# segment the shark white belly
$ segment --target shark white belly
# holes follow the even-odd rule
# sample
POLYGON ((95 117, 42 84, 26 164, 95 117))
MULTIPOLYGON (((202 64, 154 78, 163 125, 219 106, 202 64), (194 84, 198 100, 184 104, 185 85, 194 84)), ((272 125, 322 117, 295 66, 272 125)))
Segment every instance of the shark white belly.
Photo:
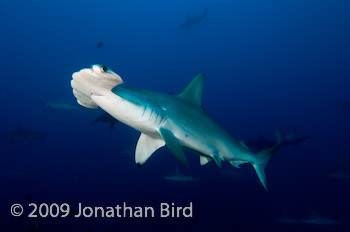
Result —
POLYGON ((187 165, 187 160, 183 152, 183 148, 196 152, 200 155, 200 161, 202 166, 213 159, 221 168, 221 161, 227 160, 236 167, 243 163, 249 163, 253 165, 263 185, 267 190, 266 178, 264 172, 264 168, 274 152, 278 149, 281 140, 278 132, 276 146, 261 152, 254 153, 242 142, 237 141, 202 109, 201 101, 204 79, 204 75, 199 75, 192 80, 182 93, 176 96, 131 88, 120 85, 124 82, 119 76, 104 66, 93 65, 92 69, 85 69, 73 74, 72 86, 74 95, 78 98, 78 103, 89 108, 95 108, 100 107, 118 120, 141 132, 135 154, 135 160, 138 165, 144 164, 151 155, 159 148, 166 145, 170 150, 183 164, 187 165))

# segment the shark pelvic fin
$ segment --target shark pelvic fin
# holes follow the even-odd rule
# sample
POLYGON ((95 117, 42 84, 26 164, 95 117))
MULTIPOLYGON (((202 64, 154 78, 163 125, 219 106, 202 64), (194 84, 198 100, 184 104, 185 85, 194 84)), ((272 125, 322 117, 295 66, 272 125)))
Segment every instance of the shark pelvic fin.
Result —
POLYGON ((165 142, 161 139, 157 138, 154 138, 143 133, 141 133, 141 137, 140 135, 136 148, 135 155, 135 161, 139 166, 144 164, 153 153, 158 149, 164 146, 165 142))
POLYGON ((174 136, 172 132, 164 128, 160 128, 159 131, 161 135, 164 140, 166 145, 169 149, 180 162, 186 166, 189 166, 188 162, 181 145, 180 141, 174 136))
POLYGON ((223 160, 223 158, 219 155, 216 153, 214 153, 213 156, 213 158, 217 165, 221 168, 222 167, 221 163, 223 160))
POLYGON ((207 156, 201 155, 200 156, 200 163, 202 166, 205 165, 213 159, 207 156))
POLYGON ((183 99, 201 107, 202 107, 202 94, 204 82, 204 74, 200 74, 196 76, 186 87, 186 88, 177 96, 183 99))

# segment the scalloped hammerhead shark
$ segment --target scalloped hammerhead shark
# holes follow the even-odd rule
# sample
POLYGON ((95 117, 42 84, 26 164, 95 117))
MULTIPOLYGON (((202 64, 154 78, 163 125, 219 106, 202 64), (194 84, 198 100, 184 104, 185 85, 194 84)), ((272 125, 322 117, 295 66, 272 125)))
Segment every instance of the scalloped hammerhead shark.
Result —
POLYGON ((105 66, 93 65, 92 68, 86 68, 72 74, 71 84, 73 92, 79 104, 85 107, 94 109, 101 108, 119 121, 141 132, 135 151, 135 161, 140 166, 144 164, 156 150, 166 145, 169 149, 180 162, 188 167, 188 162, 182 149, 186 149, 197 153, 200 157, 200 164, 204 165, 213 160, 221 168, 221 161, 229 161, 233 166, 238 168, 240 164, 248 163, 253 166, 264 188, 268 190, 264 169, 271 157, 279 148, 281 141, 281 136, 279 130, 276 131, 276 145, 259 152, 253 152, 241 141, 236 140, 221 126, 202 109, 202 93, 204 81, 204 74, 198 74, 179 95, 172 95, 148 91, 125 86, 120 76, 105 66))

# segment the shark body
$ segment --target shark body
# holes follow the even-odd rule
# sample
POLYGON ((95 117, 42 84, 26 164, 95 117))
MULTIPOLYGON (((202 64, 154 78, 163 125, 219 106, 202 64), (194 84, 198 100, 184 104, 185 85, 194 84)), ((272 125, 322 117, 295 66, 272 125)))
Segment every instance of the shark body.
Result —
POLYGON ((115 126, 115 124, 117 121, 116 119, 111 116, 111 115, 107 113, 104 113, 99 116, 93 121, 92 122, 93 126, 94 125, 100 122, 103 123, 108 123, 110 127, 111 130, 113 130, 115 126))
POLYGON ((194 182, 199 180, 190 175, 185 175, 180 173, 179 169, 178 168, 176 169, 174 174, 168 175, 163 176, 163 179, 171 181, 180 182, 194 182))
POLYGON ((183 182, 192 182, 197 180, 195 178, 191 176, 187 176, 179 174, 178 175, 174 175, 164 176, 163 179, 172 181, 183 182))
POLYGON ((45 133, 30 131, 23 130, 21 125, 19 124, 18 124, 15 129, 16 130, 0 135, 0 140, 7 142, 12 145, 18 143, 29 141, 45 140, 46 135, 45 133))
MULTIPOLYGON (((254 150, 263 150, 268 148, 274 145, 275 143, 275 141, 267 139, 262 135, 260 135, 259 139, 253 140, 246 140, 245 142, 248 147, 253 149, 254 150)), ((294 138, 294 135, 289 137, 281 141, 280 147, 294 147, 299 148, 307 143, 308 140, 314 136, 309 135, 296 138, 294 138)))
POLYGON ((70 104, 65 102, 63 98, 59 99, 61 100, 55 101, 45 102, 44 104, 49 107, 54 109, 65 110, 67 111, 79 109, 80 108, 75 105, 70 104))
POLYGON ((202 15, 196 16, 191 16, 188 14, 185 22, 179 26, 179 29, 182 30, 186 30, 191 29, 193 25, 197 24, 204 20, 207 16, 207 13, 208 9, 206 9, 204 13, 202 15))
POLYGON ((163 177, 163 179, 171 181, 182 182, 193 182, 198 180, 194 178, 195 177, 179 174, 175 174, 177 175, 168 175, 163 177))
POLYGON ((340 225, 345 223, 345 220, 343 220, 335 219, 323 216, 311 216, 304 219, 300 220, 300 222, 305 224, 320 225, 340 225))
POLYGON ((264 169, 273 154, 278 148, 281 141, 280 134, 276 132, 276 144, 270 148, 260 152, 254 153, 242 142, 238 141, 234 138, 202 109, 201 101, 204 79, 204 75, 200 74, 193 79, 183 91, 177 96, 127 87, 122 85, 123 81, 118 75, 104 66, 95 65, 90 68, 74 73, 71 85, 79 104, 88 108, 96 109, 100 107, 119 121, 141 132, 135 151, 135 161, 139 166, 143 165, 156 150, 166 145, 179 161, 187 166, 188 164, 183 148, 199 154, 201 166, 206 164, 213 159, 220 168, 222 161, 226 160, 236 167, 244 163, 249 163, 254 167, 263 186, 267 189, 266 179, 264 169))
POLYGON ((329 172, 328 175, 329 177, 341 179, 350 179, 350 168, 338 168, 340 169, 336 169, 329 172))

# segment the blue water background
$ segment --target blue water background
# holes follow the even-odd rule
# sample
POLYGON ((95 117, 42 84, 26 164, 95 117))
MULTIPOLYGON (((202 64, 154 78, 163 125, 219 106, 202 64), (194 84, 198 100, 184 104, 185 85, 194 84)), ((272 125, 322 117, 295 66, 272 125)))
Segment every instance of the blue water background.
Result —
MULTIPOLYGON (((235 1, 215 0, 164 1, 158 0, 102 1, 2 0, 0 4, 0 58, 1 82, 0 89, 1 107, 0 134, 12 131, 20 122, 23 129, 47 133, 45 141, 27 142, 11 145, 1 141, 0 154, 1 183, 0 200, 2 231, 137 231, 258 231, 345 231, 350 222, 334 226, 277 224, 273 220, 286 212, 295 218, 304 218, 316 211, 321 215, 346 221, 350 214, 350 180, 333 180, 323 174, 342 165, 350 166, 349 129, 350 110, 335 107, 336 103, 350 101, 350 2, 346 0, 328 1, 298 0, 276 1, 240 0, 235 1), (87 109, 65 111, 48 108, 43 103, 64 98, 66 102, 77 104, 70 86, 72 73, 97 63, 106 65, 122 77, 126 85, 166 93, 178 94, 198 72, 206 75, 203 97, 203 108, 237 139, 257 139, 261 133, 273 141, 275 128, 281 128, 285 135, 296 127, 299 135, 313 135, 305 146, 280 149, 266 169, 270 192, 265 192, 252 167, 248 165, 242 167, 243 178, 224 177, 214 162, 202 167, 196 154, 186 152, 191 164, 190 168, 183 167, 166 148, 157 151, 141 169, 134 164, 134 150, 140 133, 119 123, 112 132, 105 124, 90 125, 101 112, 87 109), (89 219, 15 218, 10 215, 10 206, 15 203, 29 204, 25 197, 28 193, 35 203, 68 203, 75 206, 78 202, 92 206, 126 204, 158 207, 160 202, 173 202, 180 206, 194 203, 194 218, 155 219, 120 219, 108 222, 89 219), (207 18, 188 30, 178 30, 179 25, 185 21, 188 14, 195 16, 203 13, 208 8, 207 18), (195 176, 199 181, 186 183, 165 181, 162 176, 173 174, 177 168, 183 174, 195 176), (100 49, 95 46, 100 42, 104 43, 100 49)), ((226 162, 222 169, 234 169, 226 162)))

